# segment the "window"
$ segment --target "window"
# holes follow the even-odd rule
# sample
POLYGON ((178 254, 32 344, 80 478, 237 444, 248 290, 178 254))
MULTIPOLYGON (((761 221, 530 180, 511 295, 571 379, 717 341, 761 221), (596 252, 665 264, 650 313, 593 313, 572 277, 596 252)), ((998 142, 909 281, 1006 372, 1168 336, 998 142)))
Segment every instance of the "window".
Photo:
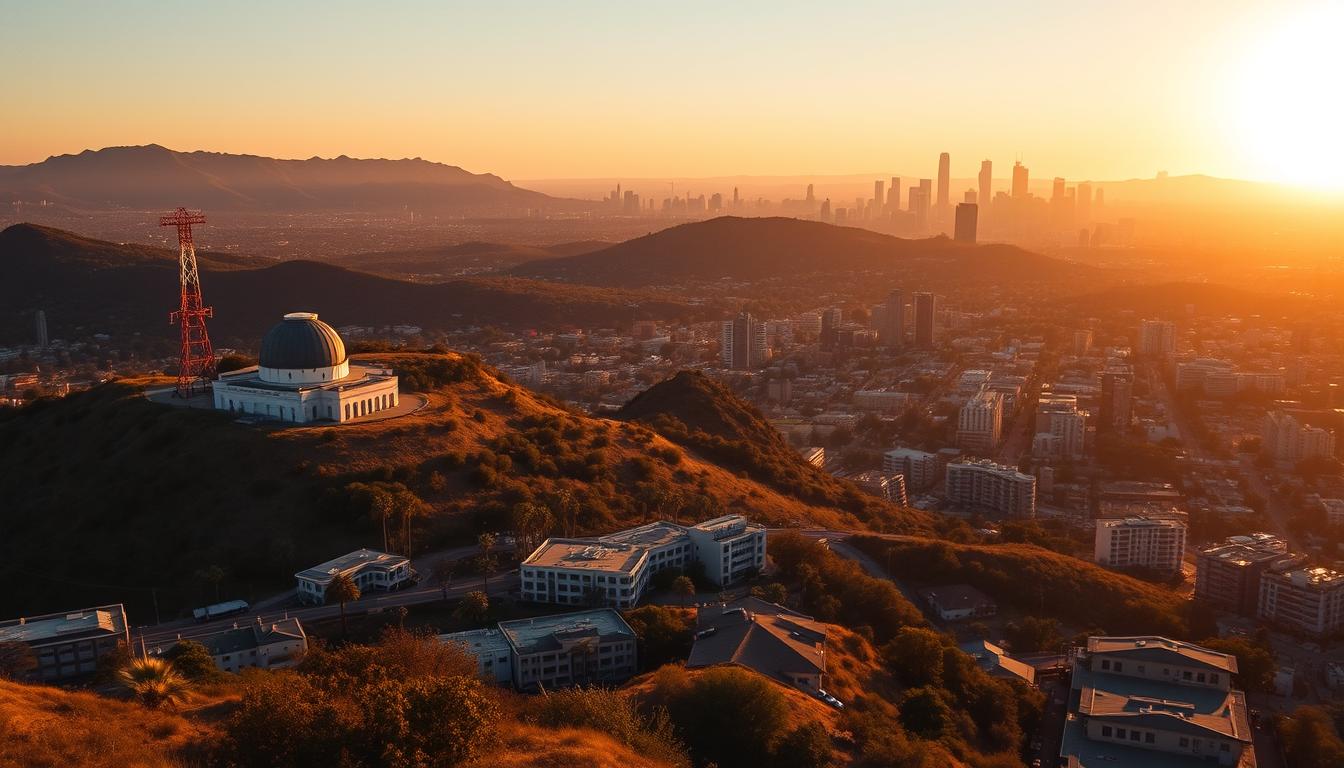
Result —
POLYGON ((1150 744, 1155 744, 1155 734, 1151 732, 1144 733, 1145 739, 1145 743, 1150 744))
POLYGON ((1113 734, 1113 730, 1111 726, 1101 726, 1101 733, 1103 737, 1111 737, 1113 734))
POLYGON ((1110 661, 1106 659, 1102 659, 1100 663, 1102 670, 1110 670, 1110 661))
POLYGON ((1130 740, 1136 742, 1140 741, 1141 735, 1139 731, 1135 730, 1131 730, 1129 736, 1130 740))
POLYGON ((1121 672, 1123 667, 1123 663, 1117 660, 1114 664, 1114 672, 1121 672))
POLYGON ((1201 672, 1196 675, 1196 681, 1202 683, 1206 681, 1206 677, 1205 673, 1201 672))
POLYGON ((1212 684, 1219 684, 1219 675, 1216 673, 1211 673, 1209 677, 1209 682, 1212 684))
POLYGON ((1189 739, 1186 737, 1180 737, 1179 742, 1179 746, 1182 748, 1189 748, 1189 739))

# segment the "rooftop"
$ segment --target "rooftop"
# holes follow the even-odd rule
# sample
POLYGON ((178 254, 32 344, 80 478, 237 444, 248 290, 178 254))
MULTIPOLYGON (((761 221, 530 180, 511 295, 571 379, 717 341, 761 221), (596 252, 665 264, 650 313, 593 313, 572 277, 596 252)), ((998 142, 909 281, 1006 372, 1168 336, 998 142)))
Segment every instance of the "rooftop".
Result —
POLYGON ((1013 658, 1001 647, 984 640, 965 643, 959 646, 962 651, 973 657, 982 669, 994 676, 1001 677, 1013 677, 1031 684, 1035 681, 1036 668, 1031 665, 1013 658))
POLYGON ((439 635, 438 639, 444 643, 454 643, 464 647, 473 654, 507 652, 510 647, 508 639, 500 629, 494 628, 486 628, 439 635))
POLYGON ((697 619, 698 634, 687 662, 688 667, 700 667, 729 663, 738 664, 773 677, 783 673, 808 674, 824 673, 826 627, 812 618, 758 598, 747 597, 726 604, 712 604, 699 609, 697 619))
POLYGON ((293 617, 265 624, 254 623, 249 626, 236 626, 198 640, 215 656, 224 655, 257 648, 276 642, 303 639, 305 635, 298 618, 293 617))
POLYGON ((354 573, 367 567, 390 569, 409 562, 405 556, 384 553, 368 549, 361 549, 309 568, 296 574, 296 578, 322 583, 328 583, 333 576, 339 573, 354 573))
POLYGON ((1279 573, 1273 572, 1266 574, 1266 578, 1277 578, 1284 581, 1290 581, 1296 586, 1320 588, 1335 587, 1344 583, 1344 574, 1325 567, 1314 567, 1286 571, 1279 573))
POLYGON ((124 609, 120 603, 65 613, 57 613, 13 619, 0 622, 0 642, 40 643, 61 638, 84 637, 125 634, 127 625, 124 609))
POLYGON ((633 638, 635 634, 618 612, 612 609, 599 609, 588 611, 501 622, 498 629, 520 654, 529 654, 550 650, 561 650, 567 642, 585 638, 605 638, 613 636, 627 636, 633 638))
POLYGON ((1171 663, 1185 663, 1199 665, 1231 673, 1237 673, 1237 664, 1235 656, 1214 651, 1192 644, 1157 636, 1137 636, 1117 637, 1095 636, 1088 638, 1087 652, 1091 654, 1108 654, 1119 655, 1129 658, 1140 658, 1156 660, 1167 660, 1171 663))
POLYGON ((634 571, 647 553, 647 546, 587 539, 550 538, 546 540, 524 561, 523 565, 630 573, 634 571))
POLYGON ((729 514, 701 522, 690 527, 693 530, 711 533, 717 538, 735 535, 749 531, 760 530, 761 526, 750 521, 746 517, 736 514, 729 514))
POLYGON ((670 522, 662 521, 657 521, 601 537, 597 540, 602 542, 633 545, 654 548, 672 543, 686 536, 686 528, 670 522))
POLYGON ((1094 671, 1079 663, 1075 669, 1073 687, 1079 694, 1076 712, 1083 716, 1113 720, 1120 725, 1131 725, 1201 737, 1223 737, 1248 743, 1253 739, 1242 692, 1165 683, 1149 679, 1094 671))

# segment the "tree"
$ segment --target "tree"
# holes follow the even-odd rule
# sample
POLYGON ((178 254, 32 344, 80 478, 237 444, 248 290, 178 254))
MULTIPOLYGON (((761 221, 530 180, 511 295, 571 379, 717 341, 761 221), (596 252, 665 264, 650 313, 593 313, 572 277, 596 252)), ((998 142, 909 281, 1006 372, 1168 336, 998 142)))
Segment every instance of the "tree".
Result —
POLYGON ((218 680, 223 676, 210 653, 201 643, 191 640, 181 640, 164 654, 164 658, 169 661, 177 672, 188 679, 197 682, 218 680))
POLYGON ((13 680, 21 680, 38 667, 38 660, 31 647, 21 642, 12 641, 8 642, 0 642, 0 678, 5 678, 13 680))
POLYGON ((119 681, 133 693, 142 703, 151 708, 178 703, 184 699, 190 688, 189 682, 176 671, 170 662, 160 658, 151 657, 140 659, 134 659, 118 673, 119 681))
POLYGON ((405 549, 403 553, 408 558, 412 556, 412 543, 411 534, 412 522, 414 518, 424 516, 428 510, 427 505, 411 490, 400 484, 396 484, 392 492, 393 510, 401 517, 403 529, 405 549))
POLYGON ((221 566, 215 565, 210 565, 197 570, 194 575, 196 579, 204 584, 209 584, 213 585, 214 591, 215 602, 220 602, 220 585, 226 575, 225 571, 221 566))
POLYGON ((775 747, 775 757, 771 764, 779 768, 824 768, 832 764, 832 747, 831 740, 824 726, 814 720, 803 724, 786 734, 775 747))
POLYGON ((1058 624, 1054 619, 1031 616, 1026 616, 1020 622, 1007 624, 1004 629, 1005 638, 1015 653, 1027 653, 1051 650, 1057 647, 1061 641, 1058 629, 1058 624))
POLYGON ((520 555, 532 552, 539 545, 554 524, 554 519, 548 507, 531 502, 520 502, 513 507, 511 519, 517 549, 520 555))
POLYGON ((339 603, 343 637, 348 634, 348 628, 345 607, 347 602, 360 600, 361 591, 354 579, 347 574, 340 573, 335 575, 327 586, 324 594, 325 600, 328 604, 334 601, 339 603))
POLYGON ((925 739, 936 740, 942 736, 952 721, 954 714, 936 687, 911 688, 903 698, 899 707, 901 724, 911 733, 925 739))
POLYGON ((1230 654, 1236 657, 1238 670, 1236 678, 1244 690, 1269 693, 1273 691, 1273 678, 1277 667, 1274 655, 1266 646, 1242 638, 1232 637, 1225 638, 1211 637, 1200 642, 1199 645, 1218 652, 1230 654))
POLYGON ((473 623, 478 623, 484 620, 489 611, 490 603, 487 593, 480 591, 471 591, 465 595, 457 610, 458 616, 473 623))
POLYGON ((480 568, 482 575, 482 590, 488 594, 488 581, 494 570, 494 560, 492 556, 492 550, 496 542, 496 534, 487 532, 478 535, 478 544, 481 550, 480 561, 480 568))
POLYGON ((942 684, 944 645, 944 635, 934 630, 907 626, 900 629, 884 651, 888 667, 904 685, 911 687, 942 684))
POLYGON ((774 582, 764 586, 753 586, 750 592, 752 596, 775 604, 782 605, 786 603, 788 596, 788 591, 786 586, 778 582, 774 582))
POLYGON ((1276 724, 1287 765, 1297 768, 1334 768, 1344 764, 1344 743, 1329 716, 1325 711, 1315 707, 1300 706, 1291 715, 1278 719, 1276 724))
POLYGON ((696 592, 696 588, 694 582, 687 576, 683 575, 677 577, 672 584, 672 590, 674 594, 681 596, 683 605, 685 605, 689 599, 695 596, 696 592))
POLYGON ((789 718, 789 705, 784 695, 773 683, 756 673, 736 667, 724 666, 705 669, 692 680, 686 680, 684 669, 664 667, 675 671, 671 674, 655 676, 655 696, 664 699, 678 731, 700 764, 712 762, 724 766, 767 765, 774 752, 774 746, 784 734, 789 718))
POLYGON ((657 605, 646 605, 626 613, 624 617, 639 641, 639 658, 646 668, 654 668, 663 664, 687 658, 692 642, 692 634, 687 622, 680 614, 673 609, 657 605))
POLYGON ((432 572, 432 578, 441 587, 442 598, 446 601, 448 598, 448 590, 452 582, 457 564, 456 562, 446 559, 439 559, 434 565, 432 572))

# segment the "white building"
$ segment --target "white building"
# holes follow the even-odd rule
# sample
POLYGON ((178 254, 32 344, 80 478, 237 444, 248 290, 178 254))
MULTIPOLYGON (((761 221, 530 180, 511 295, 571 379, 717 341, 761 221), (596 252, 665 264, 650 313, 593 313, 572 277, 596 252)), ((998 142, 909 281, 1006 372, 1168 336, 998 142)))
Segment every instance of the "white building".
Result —
POLYGON ((869 470, 854 474, 848 478, 866 492, 890 502, 904 506, 908 506, 908 494, 903 475, 899 473, 891 473, 874 470, 869 470))
POLYGON ((1329 636, 1344 629, 1344 574, 1322 567, 1316 567, 1282 571, 1267 571, 1261 576, 1258 614, 1261 619, 1316 636, 1329 636))
MULTIPOLYGON (((278 669, 296 666, 308 650, 307 637, 298 618, 293 617, 263 624, 258 616, 257 622, 243 626, 234 626, 204 637, 194 638, 206 648, 221 671, 237 673, 245 668, 278 669)), ((164 649, 151 649, 151 653, 161 653, 164 649)))
POLYGON ((959 413, 957 438, 958 446, 967 451, 981 455, 989 455, 997 448, 1001 435, 1003 412, 1003 396, 999 393, 986 388, 980 390, 962 406, 959 413))
POLYGON ((1335 454, 1336 439, 1333 431, 1300 423, 1295 417, 1280 411, 1266 412, 1262 433, 1262 451, 1277 461, 1294 462, 1306 459, 1331 457, 1335 454))
POLYGON ((27 674, 28 680, 48 682, 81 677, 95 672, 99 658, 130 642, 129 626, 122 604, 112 604, 88 609, 17 618, 0 622, 0 644, 17 643, 30 647, 37 662, 37 667, 27 674))
POLYGON ((1034 517, 1036 509, 1036 479, 1011 467, 1000 465, 988 460, 954 462, 947 465, 945 495, 951 503, 964 509, 981 510, 1009 517, 1034 517))
POLYGON ((396 407, 399 403, 398 378, 388 369, 351 365, 339 334, 314 313, 297 312, 288 314, 263 337, 259 358, 259 365, 222 374, 212 385, 215 409, 293 423, 344 422, 396 407))
POLYGON ((883 471, 889 474, 901 474, 905 479, 907 490, 924 490, 936 483, 939 475, 940 462, 936 454, 908 448, 896 448, 883 454, 883 471))
POLYGON ((520 566, 522 597, 527 600, 568 605, 607 605, 624 608, 637 605, 654 574, 667 568, 687 568, 693 561, 703 564, 707 578, 719 586, 731 584, 764 567, 766 530, 738 515, 728 515, 688 527, 668 522, 652 523, 594 539, 550 538, 543 542, 520 566))
POLYGON ((1034 446, 1033 452, 1040 456, 1075 460, 1083 458, 1085 446, 1085 426, 1088 413, 1078 409, 1076 395, 1043 394, 1037 402, 1034 446), (1044 450, 1036 451, 1038 443, 1044 450), (1050 438, 1042 440, 1042 435, 1050 438))
POLYGON ((721 330, 721 346, 720 353, 723 367, 733 369, 746 369, 762 367, 768 360, 768 351, 765 325, 748 313, 741 313, 735 319, 722 322, 721 330))
POLYGON ((1098 564, 1113 568, 1145 568, 1161 572, 1174 573, 1180 569, 1186 543, 1187 524, 1176 516, 1163 516, 1153 515, 1097 520, 1094 543, 1094 557, 1098 564))
POLYGON ((498 626, 510 646, 512 681, 515 688, 524 691, 573 685, 618 684, 633 676, 637 670, 636 635, 617 611, 610 608, 501 622, 498 626))
POLYGON ((499 628, 486 628, 439 635, 440 642, 458 645, 477 660, 478 667, 477 674, 484 679, 491 679, 498 684, 507 685, 512 683, 512 647, 504 633, 499 628))
POLYGON ((409 583, 413 577, 409 559, 403 556, 366 549, 361 549, 307 569, 296 574, 298 596, 300 601, 307 604, 324 604, 326 588, 337 574, 345 574, 353 579, 362 593, 395 590, 409 583))
POLYGON ((1150 320, 1145 319, 1141 321, 1139 328, 1137 350, 1140 355, 1169 356, 1175 351, 1175 325, 1172 321, 1150 320))

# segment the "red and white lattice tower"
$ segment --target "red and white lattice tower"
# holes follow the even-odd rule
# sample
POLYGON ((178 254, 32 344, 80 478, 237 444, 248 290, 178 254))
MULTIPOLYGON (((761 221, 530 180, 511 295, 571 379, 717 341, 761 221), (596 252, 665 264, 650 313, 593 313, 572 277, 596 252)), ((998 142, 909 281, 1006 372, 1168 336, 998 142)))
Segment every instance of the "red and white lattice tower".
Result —
POLYGON ((175 322, 180 325, 181 333, 180 360, 176 396, 184 398, 190 397, 197 381, 208 382, 215 370, 215 359, 204 320, 213 317, 213 308, 203 306, 199 276, 192 235, 192 225, 206 222, 202 212, 178 208, 171 214, 160 218, 160 226, 176 226, 180 252, 180 307, 170 314, 170 323, 175 322))

